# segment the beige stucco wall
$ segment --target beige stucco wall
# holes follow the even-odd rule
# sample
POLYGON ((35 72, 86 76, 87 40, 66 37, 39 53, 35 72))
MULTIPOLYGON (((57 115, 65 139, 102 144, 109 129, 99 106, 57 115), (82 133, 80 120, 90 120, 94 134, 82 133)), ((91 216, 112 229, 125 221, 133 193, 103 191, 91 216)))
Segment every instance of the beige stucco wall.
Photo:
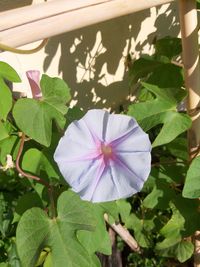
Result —
MULTIPOLYGON (((153 53, 153 47, 152 43, 155 37, 158 38, 168 35, 178 36, 179 32, 179 25, 177 13, 177 5, 175 3, 153 8, 122 17, 64 34, 51 38, 46 47, 34 55, 18 55, 6 52, 0 54, 0 60, 6 61, 16 69, 22 78, 23 83, 14 86, 15 91, 25 91, 31 96, 28 83, 25 76, 25 70, 38 69, 43 73, 44 72, 51 76, 58 76, 63 77, 70 87, 72 95, 72 105, 76 104, 85 109, 102 107, 118 109, 120 105, 126 103, 126 98, 130 91, 125 64, 126 56, 130 53, 134 58, 138 58, 142 53, 153 53)), ((0 0, 0 11, 28 4, 36 4, 43 1, 41 0, 30 1, 8 0, 0 0)), ((25 45, 25 48, 35 47, 37 43, 25 45)))

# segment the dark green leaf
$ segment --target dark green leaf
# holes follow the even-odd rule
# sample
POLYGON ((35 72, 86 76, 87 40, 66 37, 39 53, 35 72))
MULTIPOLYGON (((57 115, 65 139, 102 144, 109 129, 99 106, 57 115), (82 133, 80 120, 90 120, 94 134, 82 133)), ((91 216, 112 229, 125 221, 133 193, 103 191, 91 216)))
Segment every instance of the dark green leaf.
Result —
POLYGON ((140 79, 144 77, 148 74, 155 70, 155 69, 161 65, 161 63, 152 59, 151 57, 144 57, 146 58, 141 58, 135 61, 131 67, 130 70, 131 83, 135 83, 140 79))
POLYGON ((170 59, 171 59, 175 56, 176 56, 180 55, 182 50, 181 39, 179 38, 166 37, 161 39, 160 39, 156 41, 155 48, 157 57, 158 56, 165 56, 170 59))
POLYGON ((16 206, 15 211, 13 222, 14 222, 18 221, 25 211, 34 207, 37 207, 44 208, 43 205, 42 201, 39 197, 35 192, 29 192, 21 197, 17 202, 16 206))
POLYGON ((153 73, 150 76, 147 81, 147 83, 156 85, 161 88, 181 88, 183 85, 183 72, 181 67, 169 63, 167 64, 162 64, 159 68, 155 69, 153 73))
POLYGON ((187 139, 182 137, 179 137, 177 138, 171 142, 172 143, 167 144, 167 148, 172 155, 180 159, 187 161, 188 159, 188 144, 187 139))

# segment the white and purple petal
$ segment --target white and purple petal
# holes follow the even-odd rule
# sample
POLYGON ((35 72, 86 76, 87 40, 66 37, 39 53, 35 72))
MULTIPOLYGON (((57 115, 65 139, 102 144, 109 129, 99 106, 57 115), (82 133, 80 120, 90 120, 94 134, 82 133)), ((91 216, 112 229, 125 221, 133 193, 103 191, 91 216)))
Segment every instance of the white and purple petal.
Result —
POLYGON ((57 163, 62 174, 73 190, 79 194, 82 199, 94 202, 104 202, 129 197, 142 189, 144 183, 148 177, 151 166, 151 145, 148 136, 139 126, 133 118, 125 115, 110 114, 106 111, 100 110, 90 110, 83 118, 78 121, 73 122, 67 129, 64 136, 61 139, 55 153, 54 158, 57 163))

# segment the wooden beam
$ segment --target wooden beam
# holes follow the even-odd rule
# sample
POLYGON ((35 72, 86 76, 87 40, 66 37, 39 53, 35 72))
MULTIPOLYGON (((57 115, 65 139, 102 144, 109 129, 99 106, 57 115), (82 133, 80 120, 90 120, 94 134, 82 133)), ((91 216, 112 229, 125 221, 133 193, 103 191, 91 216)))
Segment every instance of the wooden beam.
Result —
MULTIPOLYGON (((196 5, 196 0, 179 0, 179 9, 181 30, 183 53, 183 57, 185 77, 185 84, 188 91, 187 108, 188 113, 191 117, 192 121, 192 126, 188 133, 188 140, 190 159, 191 160, 199 154, 200 134, 200 70, 199 57, 198 34, 198 25, 196 5)), ((197 231, 194 236, 195 251, 194 252, 194 267, 200 267, 200 231, 197 231)))
POLYGON ((199 57, 198 34, 198 26, 196 4, 196 0, 179 0, 179 10, 180 18, 181 32, 183 52, 183 58, 185 78, 185 84, 188 91, 187 107, 188 113, 191 117, 193 122, 188 136, 189 140, 189 147, 191 159, 195 155, 195 151, 197 151, 200 143, 200 70, 199 57))
POLYGON ((0 43, 16 47, 42 39, 91 25, 117 17, 129 14, 155 6, 175 1, 173 0, 106 0, 57 0, 55 1, 47 2, 40 4, 16 9, 0 13, 1 17, 0 30, 0 43))

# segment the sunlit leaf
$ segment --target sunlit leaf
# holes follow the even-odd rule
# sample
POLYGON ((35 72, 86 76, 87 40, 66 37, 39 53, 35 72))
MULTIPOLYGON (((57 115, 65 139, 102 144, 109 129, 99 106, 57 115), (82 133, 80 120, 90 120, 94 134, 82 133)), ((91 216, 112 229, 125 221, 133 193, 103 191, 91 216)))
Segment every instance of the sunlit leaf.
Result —
POLYGON ((43 75, 41 81, 41 88, 43 96, 41 100, 29 99, 19 99, 16 103, 13 110, 13 115, 18 126, 22 131, 35 140, 40 143, 46 146, 49 146, 51 142, 52 130, 52 121, 55 120, 58 126, 62 128, 64 127, 66 120, 64 116, 67 112, 66 104, 70 98, 69 88, 64 81, 58 78, 51 78, 46 75, 43 75))

